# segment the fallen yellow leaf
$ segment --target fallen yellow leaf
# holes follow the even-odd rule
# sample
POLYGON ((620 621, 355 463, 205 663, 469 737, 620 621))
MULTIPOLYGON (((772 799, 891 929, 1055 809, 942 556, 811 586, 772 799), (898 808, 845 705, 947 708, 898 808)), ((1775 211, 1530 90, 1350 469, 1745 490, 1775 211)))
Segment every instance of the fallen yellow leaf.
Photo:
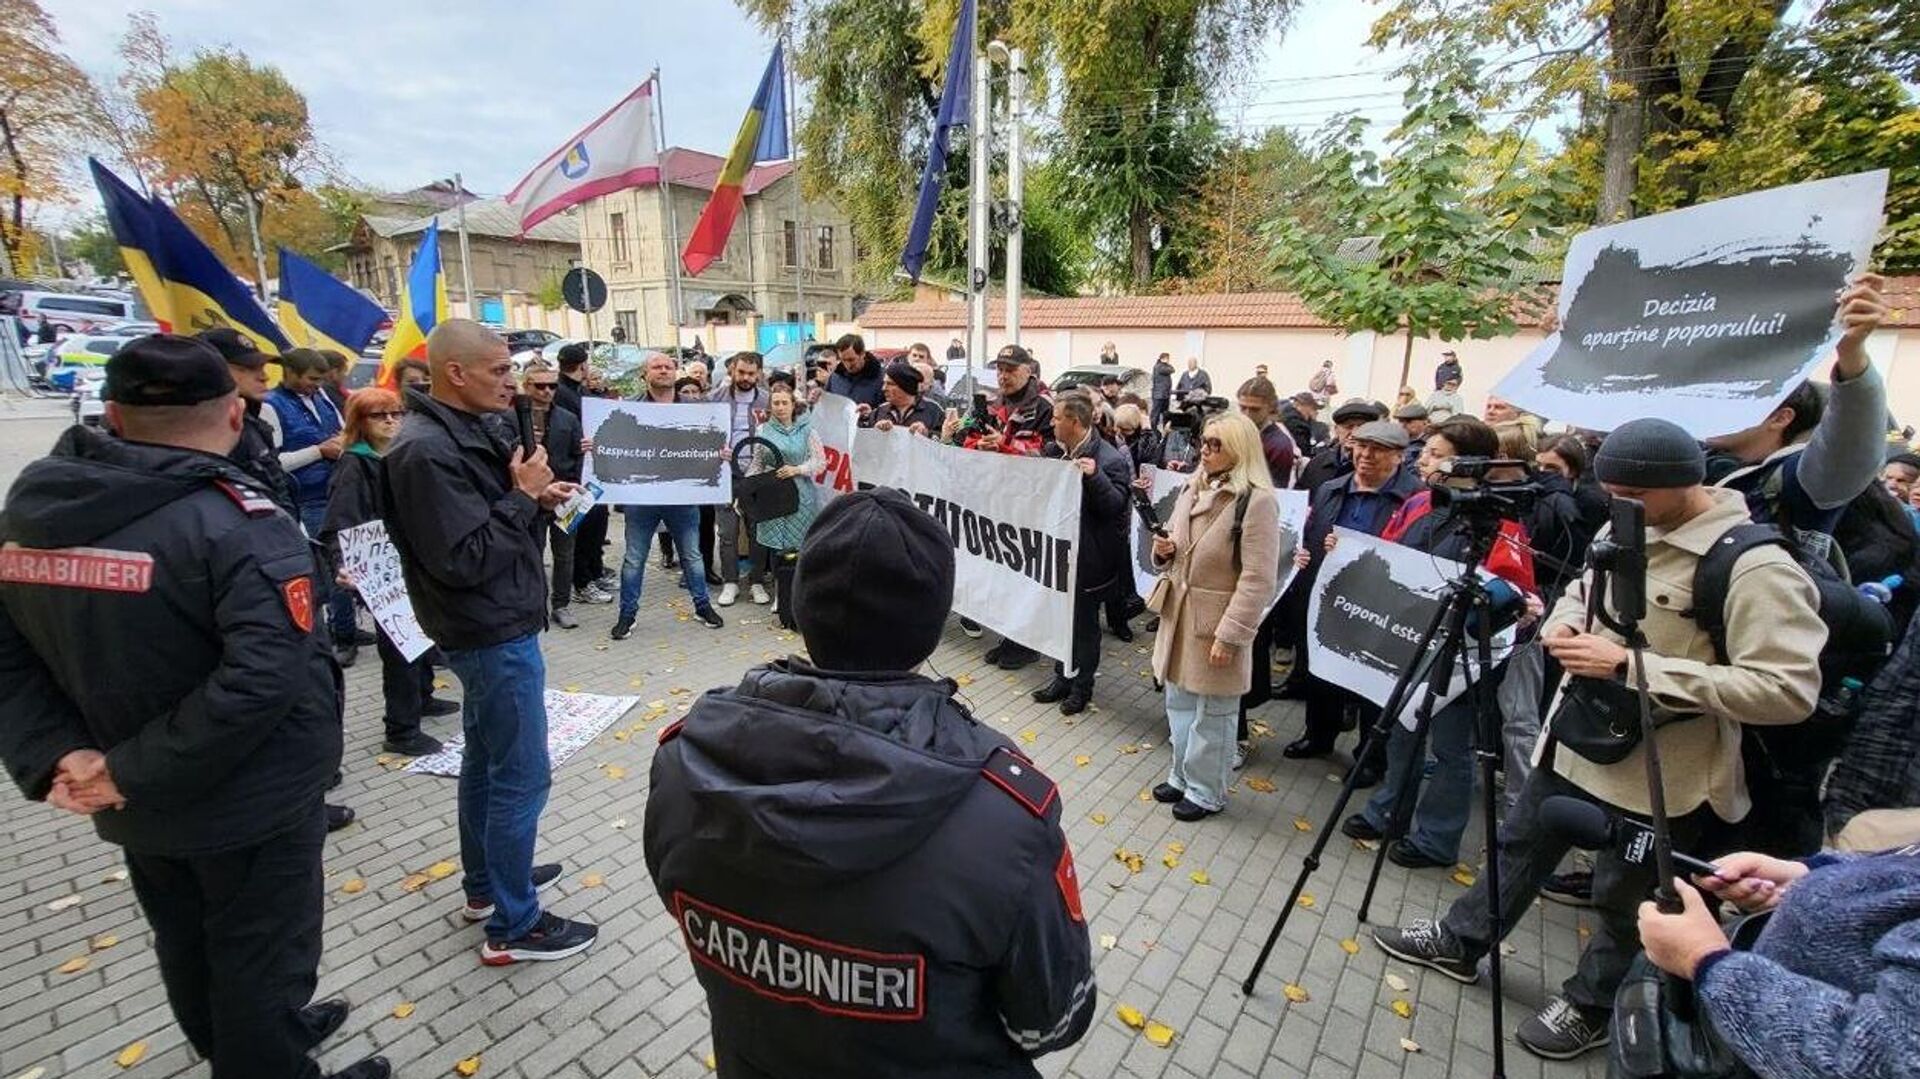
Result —
POLYGON ((1164 865, 1168 868, 1176 868, 1179 864, 1180 860, 1178 855, 1171 852, 1164 855, 1162 860, 1164 865))
POLYGON ((1293 821, 1293 825, 1297 831, 1305 833, 1313 830, 1313 823, 1304 817, 1296 817, 1293 821))
POLYGON ((1175 1031, 1171 1027, 1159 1022, 1155 1021, 1147 1024, 1145 1028, 1145 1035, 1148 1041, 1157 1047, 1164 1048, 1170 1045, 1175 1036, 1175 1031))
POLYGON ((1121 1004, 1116 1009, 1116 1015, 1128 1027, 1138 1030, 1144 1028, 1146 1021, 1145 1016, 1137 1009, 1129 1005, 1121 1004))
POLYGON ((433 682, 433 688, 437 690, 443 690, 451 688, 451 684, 447 679, 441 678, 436 678, 433 682))
POLYGON ((689 688, 685 687, 674 687, 669 691, 671 696, 677 696, 686 695, 691 692, 689 688))
POLYGON ((1306 1003, 1310 998, 1310 994, 1304 987, 1297 984, 1289 983, 1283 987, 1283 995, 1290 1001, 1294 1003, 1306 1003))
POLYGON ((427 875, 416 873, 405 877, 401 884, 403 891, 411 893, 418 891, 432 880, 427 875))
POLYGON ((647 707, 651 710, 664 712, 668 706, 664 699, 657 699, 648 703, 647 707))
POLYGON ((1352 841, 1355 848, 1364 851, 1378 851, 1380 843, 1376 840, 1362 839, 1356 839, 1352 841))
POLYGON ((1312 909, 1316 904, 1315 897, 1310 893, 1301 895, 1296 902, 1299 907, 1303 909, 1312 909))
POLYGON ((595 888, 604 885, 605 881, 603 875, 596 873, 588 873, 581 880, 582 886, 588 888, 595 888))
POLYGON ((1184 843, 1180 841, 1172 841, 1167 844, 1167 850, 1171 853, 1177 855, 1184 854, 1186 848, 1184 843))
POLYGON ((358 878, 354 878, 344 882, 340 889, 342 893, 350 895, 362 893, 366 886, 364 880, 358 878))
POLYGON ((1415 1008, 1405 999, 1396 999, 1390 1003, 1391 1010, 1398 1016, 1404 1019, 1411 1019, 1415 1008))
POLYGON ((631 735, 629 731, 615 731, 612 738, 617 742, 627 742, 631 735))
POLYGON ((116 1063, 122 1068, 130 1068, 143 1058, 148 1047, 144 1041, 137 1041, 125 1047, 116 1057, 116 1063))
POLYGON ((717 1061, 714 1053, 709 1052, 705 1058, 705 1065, 709 1071, 713 1071, 717 1070, 717 1061))
POLYGON ((1144 803, 1151 802, 1152 798, 1150 790, 1144 789, 1138 793, 1138 800, 1144 803))
POLYGON ((1358 954, 1360 950, 1360 946, 1357 940, 1352 938, 1347 938, 1340 941, 1340 946, 1343 951, 1350 955, 1354 955, 1358 954))
POLYGON ((1133 755, 1140 752, 1140 747, 1135 744, 1129 743, 1120 746, 1120 752, 1125 755, 1133 755))
POLYGON ((56 972, 62 974, 70 974, 77 973, 89 966, 89 959, 83 955, 68 960, 56 968, 56 972))
POLYGON ((480 1055, 475 1055, 464 1059, 455 1064, 454 1069, 455 1073, 464 1077, 470 1077, 476 1074, 480 1070, 482 1059, 480 1055))
POLYGON ((1094 813, 1090 815, 1090 820, 1097 825, 1104 825, 1109 819, 1107 815, 1103 813, 1094 813))
POLYGON ((564 691, 570 693, 576 693, 580 691, 581 686, 577 684, 568 684, 563 686, 564 691))
POLYGON ((1251 790, 1261 793, 1273 793, 1278 789, 1274 783, 1266 779, 1258 777, 1253 777, 1246 780, 1246 784, 1251 790))
POLYGON ((1404 978, 1392 973, 1387 973, 1384 979, 1386 985, 1392 990, 1398 993, 1404 993, 1410 990, 1410 985, 1404 978))
POLYGON ((380 766, 385 767, 390 766, 393 762, 393 757, 389 755, 383 754, 375 757, 375 763, 380 766))
POLYGON ((1417 1053, 1421 1051, 1420 1045, 1411 1039, 1403 1037, 1399 1039, 1400 1047, 1406 1052, 1413 1053, 1417 1053))
POLYGON ((1037 738, 1037 734, 1034 730, 1029 728, 1020 732, 1018 737, 1023 742, 1030 744, 1035 742, 1037 738))
POLYGON ((1463 869, 1455 869, 1450 878, 1456 883, 1464 887, 1472 887, 1476 882, 1476 877, 1474 873, 1463 869))
POLYGON ((624 778, 627 773, 625 768, 617 765, 609 765, 604 769, 606 777, 612 780, 619 780, 624 778))
POLYGON ((415 1004, 411 1002, 400 1002, 394 1007, 391 1014, 394 1018, 401 1019, 409 1018, 415 1012, 415 1004))
POLYGON ((46 904, 46 909, 51 912, 57 912, 79 904, 83 900, 80 895, 75 894, 61 897, 46 904))
POLYGON ((91 949, 95 951, 102 951, 113 947, 119 943, 119 937, 110 934, 97 937, 90 944, 91 949))
POLYGON ((963 674, 958 676, 954 679, 957 685, 963 687, 970 686, 975 681, 972 675, 963 674))
POLYGON ((458 868, 453 862, 443 860, 430 866, 425 872, 433 880, 441 880, 453 874, 458 868))
POLYGON ((1081 767, 1088 766, 1091 762, 1091 756, 1082 754, 1075 757, 1074 761, 1076 766, 1081 767))
POLYGON ((1203 870, 1197 870, 1190 873, 1190 878, 1194 884, 1202 886, 1210 885, 1211 881, 1207 872, 1203 870))
POLYGON ((1117 937, 1112 934, 1103 934, 1100 938, 1100 946, 1105 950, 1111 950, 1117 945, 1117 937))

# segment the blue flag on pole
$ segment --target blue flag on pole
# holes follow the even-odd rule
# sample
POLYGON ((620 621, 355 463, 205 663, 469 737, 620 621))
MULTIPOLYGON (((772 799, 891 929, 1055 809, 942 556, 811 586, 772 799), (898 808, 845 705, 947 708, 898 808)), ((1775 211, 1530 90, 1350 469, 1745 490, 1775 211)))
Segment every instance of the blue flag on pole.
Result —
POLYGON ((387 317, 385 311, 377 304, 316 265, 281 246, 278 312, 282 329, 295 344, 302 347, 332 350, 354 358, 363 350, 387 317))
POLYGON ((954 129, 968 127, 971 107, 976 17, 976 0, 964 0, 953 34, 943 90, 909 233, 900 263, 910 279, 918 283, 925 260, 930 234, 947 167, 950 139, 954 129))

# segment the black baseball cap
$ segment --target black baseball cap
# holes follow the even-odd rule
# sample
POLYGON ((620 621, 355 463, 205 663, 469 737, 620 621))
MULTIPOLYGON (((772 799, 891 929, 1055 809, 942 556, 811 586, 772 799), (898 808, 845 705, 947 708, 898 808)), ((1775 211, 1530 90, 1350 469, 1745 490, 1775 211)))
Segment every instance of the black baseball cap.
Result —
POLYGON ((120 348, 107 362, 103 399, 130 406, 177 406, 197 404, 233 393, 237 387, 224 357, 212 344, 198 338, 171 334, 154 334, 135 339, 120 348))
POLYGON ((995 365, 1006 365, 1035 366, 1031 356, 1028 351, 1021 346, 1013 344, 1004 346, 996 355, 993 361, 995 365))
POLYGON ((277 363, 278 359, 261 351, 253 338, 231 327, 211 328, 194 336, 212 346, 230 364, 246 368, 259 369, 270 363, 277 363))

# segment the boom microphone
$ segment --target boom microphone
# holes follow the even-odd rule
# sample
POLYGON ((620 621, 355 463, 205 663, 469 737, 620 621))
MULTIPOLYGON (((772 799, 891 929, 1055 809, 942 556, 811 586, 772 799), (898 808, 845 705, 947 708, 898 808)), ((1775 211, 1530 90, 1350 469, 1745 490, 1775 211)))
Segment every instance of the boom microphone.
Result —
MULTIPOLYGON (((1610 813, 1596 804, 1566 795, 1554 795, 1543 800, 1539 813, 1542 828, 1578 848, 1591 851, 1607 848, 1616 850, 1627 863, 1640 866, 1651 856, 1653 832, 1650 827, 1610 813)), ((1718 867, 1709 862, 1675 851, 1672 855, 1674 862, 1694 874, 1702 876, 1719 876, 1718 867)))
POLYGON ((514 395, 513 406, 516 417, 522 452, 523 460, 531 457, 535 449, 535 441, 531 399, 529 395, 522 393, 514 395))

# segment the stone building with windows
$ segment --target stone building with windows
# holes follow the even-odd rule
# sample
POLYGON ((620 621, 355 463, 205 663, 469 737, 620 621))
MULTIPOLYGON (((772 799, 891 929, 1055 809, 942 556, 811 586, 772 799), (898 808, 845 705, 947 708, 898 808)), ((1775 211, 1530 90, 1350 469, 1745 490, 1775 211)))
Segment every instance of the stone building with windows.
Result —
POLYGON ((607 279, 609 307, 595 318, 613 317, 637 344, 663 344, 671 341, 675 322, 691 332, 709 325, 743 325, 753 318, 763 322, 842 321, 852 317, 856 292, 853 275, 855 255, 847 217, 828 203, 799 199, 793 165, 784 162, 752 168, 744 186, 744 206, 733 227, 724 255, 697 277, 681 273, 679 317, 674 318, 672 265, 707 201, 725 160, 716 155, 675 147, 661 154, 666 186, 656 183, 591 199, 578 208, 584 264, 607 279))

